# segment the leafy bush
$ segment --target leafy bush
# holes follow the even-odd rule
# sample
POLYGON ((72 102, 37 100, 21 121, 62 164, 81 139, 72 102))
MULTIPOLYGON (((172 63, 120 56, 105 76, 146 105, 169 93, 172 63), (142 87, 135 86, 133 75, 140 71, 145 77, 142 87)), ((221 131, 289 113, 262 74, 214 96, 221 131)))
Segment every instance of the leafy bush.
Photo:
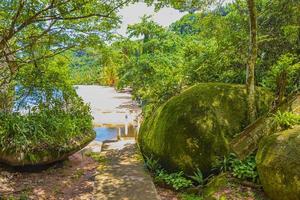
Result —
POLYGON ((283 54, 271 68, 268 72, 266 76, 263 80, 262 85, 270 88, 278 94, 279 98, 282 98, 287 94, 300 89, 300 64, 299 59, 300 58, 295 55, 289 53, 287 54, 283 54))
POLYGON ((281 112, 279 111, 274 115, 274 119, 276 123, 280 128, 284 130, 287 129, 292 128, 292 126, 299 124, 300 124, 300 116, 296 114, 289 112, 281 112))
POLYGON ((95 136, 92 123, 92 117, 90 113, 90 109, 76 93, 71 81, 66 59, 62 56, 56 56, 55 58, 36 63, 36 65, 27 65, 21 68, 14 82, 13 88, 14 92, 13 105, 13 109, 7 111, 0 109, 0 152, 4 155, 25 155, 24 159, 38 164, 38 159, 43 159, 45 153, 61 154, 75 149, 90 140, 95 136))
POLYGON ((250 180, 253 182, 257 182, 258 180, 258 173, 256 168, 256 164, 255 157, 254 155, 250 155, 252 156, 248 156, 245 160, 242 161, 238 159, 234 159, 232 163, 232 175, 236 177, 245 180, 250 180))
POLYGON ((203 174, 202 173, 200 169, 198 167, 197 169, 192 176, 189 176, 192 180, 196 182, 198 185, 203 186, 204 182, 203 174))
POLYGON ((192 185, 192 181, 184 177, 184 173, 182 171, 180 172, 173 173, 169 174, 164 170, 158 170, 156 174, 155 179, 156 182, 165 183, 169 186, 175 189, 175 190, 179 190, 193 186, 192 185))
POLYGON ((145 165, 147 169, 151 172, 156 172, 156 171, 161 169, 161 165, 160 167, 158 160, 154 159, 152 155, 151 157, 145 156, 145 165))
POLYGON ((219 160, 216 166, 220 171, 224 172, 228 171, 232 173, 233 176, 239 178, 239 179, 248 180, 253 182, 257 182, 258 180, 258 173, 256 167, 256 165, 255 156, 253 155, 248 156, 247 158, 243 160, 239 160, 234 154, 230 154, 228 157, 224 157, 223 160, 219 160))
POLYGON ((225 156, 221 159, 219 159, 217 160, 214 168, 222 172, 224 172, 231 171, 232 169, 232 164, 236 158, 236 156, 232 153, 230 154, 228 155, 230 156, 225 156))
MULTIPOLYGON (((75 144, 80 138, 84 138, 93 132, 92 119, 89 106, 84 104, 82 100, 74 94, 73 94, 62 100, 52 100, 51 102, 41 103, 31 108, 30 112, 26 114, 15 112, 8 113, 0 112, 0 150, 9 154, 13 154, 19 152, 26 153, 39 149, 43 149, 50 147, 59 151, 68 150, 72 144, 75 144)), ((31 160, 35 160, 32 156, 31 160)))
MULTIPOLYGON (((147 157, 149 156, 145 156, 145 165, 148 170, 153 173, 156 184, 157 183, 165 184, 171 187, 176 190, 180 190, 186 188, 187 188, 193 185, 193 182, 185 177, 184 173, 182 171, 173 173, 169 173, 161 167, 158 161, 153 156, 147 157)), ((200 170, 197 170, 194 174, 194 175, 189 177, 199 184, 203 185, 203 178, 202 174, 200 170)))

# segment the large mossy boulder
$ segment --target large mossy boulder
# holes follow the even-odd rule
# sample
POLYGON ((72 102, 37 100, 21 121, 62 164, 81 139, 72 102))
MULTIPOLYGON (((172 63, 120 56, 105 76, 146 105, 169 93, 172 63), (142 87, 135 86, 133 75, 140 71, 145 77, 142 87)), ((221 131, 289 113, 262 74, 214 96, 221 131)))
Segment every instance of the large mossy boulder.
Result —
MULTIPOLYGON (((190 175, 195 169, 199 168, 206 177, 209 174, 213 166, 216 161, 229 153, 229 142, 235 135, 243 130, 247 124, 247 99, 245 86, 237 85, 217 83, 204 83, 193 86, 180 94, 172 98, 158 109, 153 115, 145 120, 141 127, 138 139, 139 145, 142 152, 145 156, 159 159, 160 164, 165 168, 169 170, 183 170, 190 175)), ((269 108, 272 97, 270 93, 258 88, 256 98, 256 104, 259 114, 265 113, 269 108)))
POLYGON ((257 168, 261 182, 263 186, 264 190, 267 194, 272 200, 300 200, 300 126, 295 128, 291 129, 263 138, 260 143, 258 151, 256 156, 257 168))

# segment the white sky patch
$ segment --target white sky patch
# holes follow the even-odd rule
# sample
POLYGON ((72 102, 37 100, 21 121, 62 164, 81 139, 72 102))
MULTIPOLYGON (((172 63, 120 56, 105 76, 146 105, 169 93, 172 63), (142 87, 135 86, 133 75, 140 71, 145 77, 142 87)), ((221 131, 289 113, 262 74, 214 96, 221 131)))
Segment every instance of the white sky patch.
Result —
POLYGON ((187 13, 179 12, 179 11, 172 8, 163 8, 161 9, 157 12, 154 11, 154 6, 152 6, 148 7, 145 3, 139 2, 139 3, 128 5, 130 6, 125 7, 119 11, 119 15, 122 16, 122 23, 120 29, 117 30, 118 33, 124 36, 126 36, 127 25, 132 24, 138 23, 142 20, 140 18, 145 15, 153 15, 153 20, 159 24, 165 27, 178 20, 184 15, 187 13))

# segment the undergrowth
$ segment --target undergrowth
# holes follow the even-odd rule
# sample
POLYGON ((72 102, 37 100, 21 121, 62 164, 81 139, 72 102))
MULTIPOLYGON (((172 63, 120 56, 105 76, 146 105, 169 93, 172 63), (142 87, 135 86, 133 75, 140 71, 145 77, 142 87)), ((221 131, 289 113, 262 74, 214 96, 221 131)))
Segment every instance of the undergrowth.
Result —
POLYGON ((274 115, 274 120, 278 127, 282 130, 288 129, 294 127, 292 126, 299 125, 300 123, 300 116, 291 112, 283 112, 279 111, 275 114, 274 115))
POLYGON ((229 172, 235 177, 244 180, 250 181, 255 183, 259 182, 259 179, 257 170, 256 166, 255 155, 251 155, 246 158, 243 160, 238 159, 235 155, 236 154, 230 154, 229 156, 225 157, 223 157, 223 159, 218 160, 215 168, 219 169, 222 172, 229 172))
MULTIPOLYGON (((85 139, 83 138, 91 137, 94 135, 92 123, 92 118, 89 106, 84 104, 82 100, 79 97, 73 96, 63 101, 53 101, 50 105, 40 104, 33 108, 32 108, 30 112, 26 114, 15 112, 8 113, 0 112, 0 151, 4 152, 7 154, 24 153, 33 152, 37 150, 43 150, 47 148, 55 149, 57 152, 68 150, 73 145, 77 145, 77 142, 85 139)), ((29 159, 35 161, 35 157, 29 154, 29 159)))

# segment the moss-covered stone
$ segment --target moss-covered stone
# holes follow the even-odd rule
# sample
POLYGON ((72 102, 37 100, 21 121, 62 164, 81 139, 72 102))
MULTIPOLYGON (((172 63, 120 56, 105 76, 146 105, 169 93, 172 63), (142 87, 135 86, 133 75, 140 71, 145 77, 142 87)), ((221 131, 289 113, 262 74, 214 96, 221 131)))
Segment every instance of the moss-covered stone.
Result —
POLYGON ((91 132, 70 138, 68 142, 63 146, 50 146, 46 144, 42 144, 34 149, 24 152, 19 152, 15 153, 13 152, 9 153, 4 151, 0 152, 0 161, 11 166, 19 166, 40 165, 44 165, 52 163, 66 159, 69 156, 73 154, 83 148, 93 140, 94 140, 96 135, 92 130, 91 132))
MULTIPOLYGON (((189 174, 198 168, 203 172, 205 176, 209 174, 215 161, 229 152, 229 140, 244 129, 247 124, 247 113, 246 90, 244 86, 218 83, 208 83, 204 84, 199 84, 188 89, 179 95, 172 98, 158 109, 152 116, 145 120, 141 127, 138 140, 142 153, 148 156, 152 155, 159 160, 160 164, 165 168, 169 170, 182 170, 189 174)), ((267 92, 257 89, 256 105, 260 114, 267 111, 272 99, 271 95, 267 92)))
POLYGON ((215 200, 218 199, 214 197, 214 195, 227 187, 228 187, 230 181, 228 179, 228 175, 225 173, 223 173, 214 177, 208 182, 203 191, 203 195, 205 199, 210 200, 215 200))
POLYGON ((205 185, 203 189, 202 194, 204 200, 234 200, 240 199, 263 200, 269 200, 271 199, 267 198, 261 189, 257 187, 251 187, 246 185, 245 182, 241 185, 242 182, 238 179, 234 178, 230 173, 221 173, 221 174, 211 177, 207 184, 205 185))
POLYGON ((256 158, 258 173, 264 189, 267 194, 271 199, 276 200, 300 200, 300 127, 296 127, 296 128, 288 130, 263 138, 259 145, 258 152, 256 158))

